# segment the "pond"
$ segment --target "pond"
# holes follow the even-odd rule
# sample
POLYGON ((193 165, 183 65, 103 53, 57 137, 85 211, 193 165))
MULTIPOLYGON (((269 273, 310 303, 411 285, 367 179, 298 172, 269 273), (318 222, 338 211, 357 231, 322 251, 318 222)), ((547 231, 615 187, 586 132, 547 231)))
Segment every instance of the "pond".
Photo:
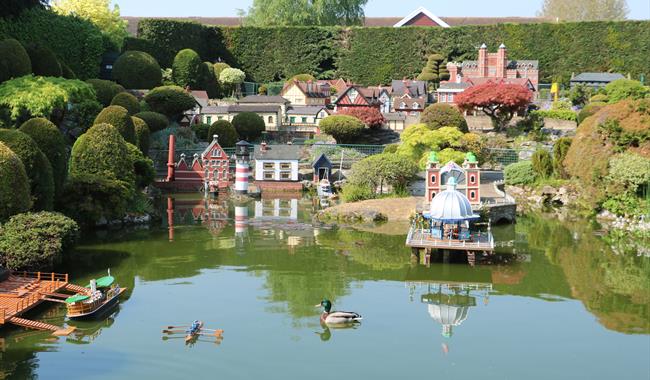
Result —
MULTIPOLYGON (((47 333, 11 328, 0 329, 0 377, 16 378, 119 379, 225 378, 230 379, 326 379, 339 376, 381 379, 409 378, 556 379, 646 379, 650 377, 650 259, 614 250, 585 223, 565 223, 535 215, 520 219, 516 225, 493 228, 496 240, 509 243, 500 253, 513 255, 508 263, 470 266, 463 262, 434 263, 429 266, 410 263, 410 252, 404 245, 407 225, 383 225, 379 229, 314 226, 310 220, 315 206, 309 199, 267 200, 238 208, 226 201, 207 202, 191 197, 177 197, 160 225, 145 229, 103 232, 87 238, 62 269, 69 271, 77 284, 106 273, 107 268, 128 291, 117 309, 107 320, 86 322, 67 321, 78 328, 77 334, 56 339, 47 333), (224 338, 218 345, 214 338, 204 337, 193 345, 185 345, 182 339, 162 339, 161 328, 171 324, 187 324, 198 318, 208 327, 225 329, 224 338), (350 329, 327 329, 319 324, 319 310, 313 306, 328 297, 337 309, 356 311, 364 317, 362 324, 350 329)), ((64 324, 64 308, 48 305, 29 316, 56 324, 64 324)))

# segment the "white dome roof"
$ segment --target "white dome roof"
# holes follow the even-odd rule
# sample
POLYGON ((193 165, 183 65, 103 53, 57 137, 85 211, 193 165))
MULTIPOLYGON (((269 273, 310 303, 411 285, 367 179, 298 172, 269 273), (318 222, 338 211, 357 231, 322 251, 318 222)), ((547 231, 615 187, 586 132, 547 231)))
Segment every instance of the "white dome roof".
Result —
POLYGON ((478 218, 478 216, 473 213, 472 208, 468 199, 464 194, 456 190, 456 183, 455 178, 451 177, 448 181, 446 189, 435 196, 432 200, 430 206, 430 215, 431 219, 450 221, 457 221, 478 218))
POLYGON ((443 325, 459 326, 462 322, 466 320, 468 315, 469 306, 459 306, 440 304, 428 304, 428 312, 432 319, 439 323, 443 325))

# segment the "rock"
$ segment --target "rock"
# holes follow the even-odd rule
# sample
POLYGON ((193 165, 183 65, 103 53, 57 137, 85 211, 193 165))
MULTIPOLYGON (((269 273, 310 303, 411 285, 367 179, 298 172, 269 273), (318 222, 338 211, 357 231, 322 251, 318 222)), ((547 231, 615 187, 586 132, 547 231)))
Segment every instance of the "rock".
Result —
POLYGON ((541 195, 546 196, 552 196, 556 195, 557 191, 556 189, 551 186, 547 185, 541 189, 541 195))

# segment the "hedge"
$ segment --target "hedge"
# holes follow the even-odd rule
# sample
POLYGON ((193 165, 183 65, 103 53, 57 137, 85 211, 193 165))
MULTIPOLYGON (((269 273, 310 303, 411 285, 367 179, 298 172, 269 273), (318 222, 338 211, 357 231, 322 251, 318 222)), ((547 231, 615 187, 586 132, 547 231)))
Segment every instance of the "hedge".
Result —
POLYGON ((50 162, 40 149, 37 143, 28 135, 18 130, 14 130, 0 129, 0 140, 20 158, 23 164, 30 183, 31 194, 34 201, 33 208, 37 210, 51 210, 53 207, 54 195, 55 190, 52 169, 50 162))
POLYGON ((7 219, 12 215, 30 210, 32 203, 30 193, 29 180, 26 173, 25 168, 20 158, 11 150, 7 146, 0 142, 0 223, 7 219))
POLYGON ((571 121, 577 121, 578 115, 577 113, 571 110, 536 110, 529 113, 532 115, 536 115, 542 118, 557 119, 571 121))
POLYGON ((30 136, 36 143, 44 154, 48 159, 52 167, 55 191, 55 197, 60 196, 67 174, 67 166, 68 158, 67 145, 63 135, 55 125, 45 118, 32 118, 20 126, 20 131, 30 136))
POLYGON ((135 96, 130 93, 126 92, 122 92, 115 95, 110 104, 111 105, 115 105, 120 106, 124 108, 128 111, 129 115, 134 115, 140 112, 140 104, 138 100, 135 96))
POLYGON ((175 52, 188 47, 198 52, 203 60, 213 61, 218 57, 246 72, 250 81, 267 82, 289 78, 302 72, 326 78, 335 74, 361 84, 388 84, 392 79, 406 77, 414 78, 422 70, 430 53, 437 52, 451 60, 477 59, 477 46, 485 42, 493 52, 502 42, 507 46, 509 59, 531 59, 540 61, 541 83, 551 83, 555 77, 567 83, 572 72, 614 71, 629 73, 635 77, 650 72, 650 62, 646 58, 650 53, 650 21, 514 24, 506 24, 445 28, 417 27, 400 28, 386 27, 267 27, 216 27, 181 21, 149 19, 139 22, 139 37, 148 41, 157 51, 162 67, 170 67, 175 52))
POLYGON ((136 51, 126 51, 117 59, 113 65, 112 76, 121 85, 128 89, 151 89, 161 84, 162 78, 162 74, 161 69, 157 61, 150 55, 144 52, 136 51))
POLYGON ((535 172, 533 168, 532 162, 527 160, 528 161, 522 161, 515 163, 509 165, 504 168, 504 173, 505 183, 508 185, 530 185, 534 183, 537 178, 535 172))
POLYGON ((159 131, 164 129, 168 127, 169 122, 166 116, 162 114, 157 112, 148 111, 144 111, 134 115, 134 117, 140 118, 140 119, 144 120, 148 127, 151 133, 159 131))
POLYGON ((122 181, 130 184, 134 183, 133 163, 130 161, 127 143, 115 127, 109 124, 97 124, 92 127, 84 134, 77 139, 72 149, 69 172, 71 176, 88 175, 96 175, 111 179, 122 181))
POLYGON ((118 130, 127 143, 136 143, 135 131, 132 119, 126 108, 117 105, 113 105, 103 109, 97 116, 93 124, 104 124, 102 123, 110 124, 118 130))
POLYGON ((10 79, 29 74, 32 72, 32 65, 30 57, 24 47, 16 39, 7 39, 3 40, 0 40, 0 83, 10 79))
POLYGON ((0 265, 13 270, 25 269, 34 270, 50 269, 56 264, 60 263, 64 252, 75 245, 79 237, 79 227, 75 221, 59 213, 47 212, 27 213, 15 215, 5 224, 0 229, 0 265))
POLYGON ((58 77, 62 76, 62 67, 53 51, 46 47, 37 44, 35 45, 29 45, 25 48, 31 61, 33 75, 58 77))
POLYGON ((24 45, 39 44, 50 49, 57 55, 61 62, 66 64, 80 79, 96 78, 99 73, 101 59, 104 49, 101 31, 89 21, 77 17, 59 15, 50 11, 39 9, 30 9, 13 18, 0 18, 0 35, 9 36, 18 40, 24 45))

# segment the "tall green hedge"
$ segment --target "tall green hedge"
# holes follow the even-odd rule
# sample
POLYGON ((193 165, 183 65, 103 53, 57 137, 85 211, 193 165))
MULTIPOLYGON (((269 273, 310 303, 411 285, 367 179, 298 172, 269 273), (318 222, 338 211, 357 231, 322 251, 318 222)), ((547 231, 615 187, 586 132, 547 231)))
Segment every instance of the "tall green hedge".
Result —
POLYGON ((203 60, 213 61, 218 57, 245 71, 251 80, 265 82, 288 78, 299 73, 309 73, 323 77, 338 75, 362 84, 388 83, 393 78, 415 77, 426 63, 427 55, 437 52, 451 60, 476 59, 478 45, 486 43, 493 52, 502 42, 506 45, 511 59, 535 59, 540 61, 541 82, 550 82, 554 79, 568 80, 572 72, 593 71, 616 71, 631 74, 635 77, 643 73, 650 74, 650 62, 646 58, 650 53, 650 21, 517 24, 507 24, 445 28, 415 27, 402 28, 384 27, 354 27, 350 28, 330 27, 222 27, 203 26, 195 23, 169 20, 149 19, 139 23, 139 38, 149 42, 148 48, 157 50, 156 56, 163 67, 170 67, 175 52, 188 47, 197 51, 203 60))
POLYGON ((53 51, 63 63, 70 67, 77 76, 82 79, 98 77, 102 55, 104 50, 101 31, 95 25, 88 21, 78 17, 59 15, 53 12, 41 9, 30 9, 13 18, 0 18, 0 35, 15 38, 24 45, 35 44, 40 44, 47 47, 53 51))

